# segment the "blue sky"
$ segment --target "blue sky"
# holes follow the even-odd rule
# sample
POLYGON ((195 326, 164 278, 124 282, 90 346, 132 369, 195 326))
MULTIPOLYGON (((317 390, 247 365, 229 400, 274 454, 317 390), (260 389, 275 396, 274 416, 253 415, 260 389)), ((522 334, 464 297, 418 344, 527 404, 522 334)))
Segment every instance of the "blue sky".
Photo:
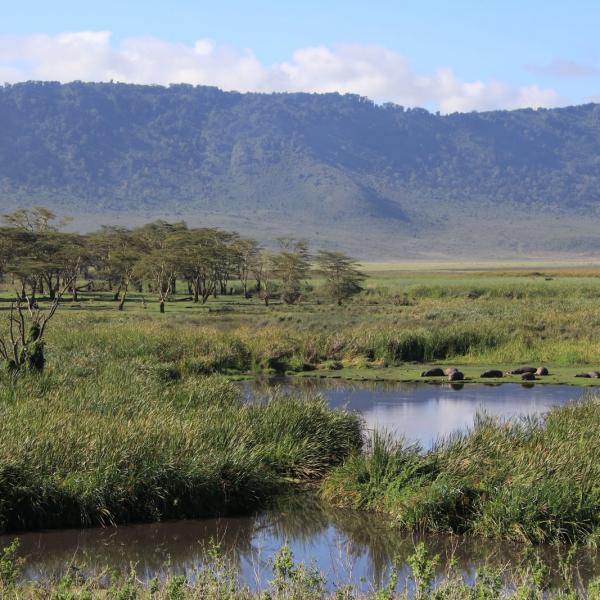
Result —
POLYGON ((0 27, 0 80, 13 81, 29 78, 68 80, 72 78, 95 80, 109 78, 127 81, 164 83, 188 79, 193 83, 213 83, 223 88, 249 90, 330 91, 335 88, 408 104, 421 104, 444 111, 579 103, 600 97, 600 2, 581 0, 566 3, 554 0, 454 1, 316 1, 164 0, 128 1, 22 0, 3 3, 0 27), (108 38, 57 38, 67 32, 111 32, 108 38), (201 39, 199 61, 188 51, 201 39))

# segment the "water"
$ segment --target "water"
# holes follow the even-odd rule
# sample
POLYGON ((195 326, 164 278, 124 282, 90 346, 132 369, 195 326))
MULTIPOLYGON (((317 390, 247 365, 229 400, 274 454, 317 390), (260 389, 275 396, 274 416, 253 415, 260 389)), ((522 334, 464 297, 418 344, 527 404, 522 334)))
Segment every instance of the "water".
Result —
MULTIPOLYGON (((27 557, 25 577, 31 579, 61 576, 69 564, 79 565, 85 572, 97 573, 105 568, 127 574, 133 564, 139 577, 146 581, 167 571, 190 575, 201 566, 211 540, 217 540, 227 555, 240 570, 243 581, 257 590, 270 578, 270 560, 278 549, 288 542, 297 560, 313 564, 326 575, 329 587, 352 582, 365 592, 386 580, 394 557, 400 557, 402 583, 408 571, 403 561, 414 549, 415 537, 391 530, 385 520, 377 516, 349 511, 338 511, 316 506, 302 499, 299 506, 288 506, 250 517, 212 519, 82 530, 66 530, 20 534, 22 555, 27 557)), ((275 381, 244 383, 244 391, 249 400, 259 398, 278 385, 292 392, 313 391, 322 393, 331 406, 360 411, 368 428, 385 428, 397 437, 429 447, 440 437, 472 426, 474 417, 480 410, 504 419, 543 413, 553 407, 581 397, 585 391, 574 387, 545 385, 525 388, 514 383, 500 386, 468 385, 456 390, 447 385, 346 382, 338 380, 297 380, 279 379, 275 381)), ((468 577, 483 563, 501 565, 517 563, 525 550, 517 546, 446 536, 427 537, 428 546, 445 559, 454 556, 468 577)), ((583 580, 600 571, 597 553, 589 552, 580 555, 583 580)), ((558 566, 557 549, 544 549, 545 559, 558 566)), ((14 536, 0 536, 0 546, 10 542, 14 536)), ((445 564, 443 559, 438 567, 441 574, 445 564)))
POLYGON ((409 442, 419 442, 424 449, 429 449, 436 440, 457 431, 464 431, 473 425, 475 415, 482 412, 503 419, 542 414, 552 408, 580 398, 587 392, 581 388, 557 385, 536 385, 504 384, 500 385, 470 384, 435 384, 380 382, 352 382, 334 379, 290 379, 281 378, 265 381, 249 382, 244 385, 247 398, 263 397, 275 384, 290 392, 308 391, 322 394, 332 407, 343 407, 362 413, 368 429, 386 430, 397 439, 403 438, 409 442))
MULTIPOLYGON (((75 565, 85 575, 98 575, 106 570, 128 576, 133 565, 138 577, 145 581, 162 576, 167 572, 186 575, 191 579, 204 562, 211 540, 218 540, 224 553, 240 571, 242 580, 253 589, 264 589, 272 575, 270 561, 279 548, 287 542, 298 560, 315 566, 326 576, 328 589, 352 582, 359 590, 368 591, 386 583, 395 558, 399 560, 400 584, 404 584, 409 573, 405 560, 413 551, 418 538, 392 530, 377 516, 356 512, 319 509, 308 502, 309 507, 283 509, 249 517, 195 520, 80 530, 66 530, 21 534, 20 554, 27 558, 24 577, 28 579, 56 579, 66 572, 68 565, 75 565)), ((441 577, 450 558, 455 558, 468 580, 472 578, 478 566, 485 564, 500 567, 509 564, 515 565, 526 558, 526 549, 515 545, 449 536, 428 536, 425 540, 430 550, 442 556, 437 572, 441 577)), ((584 581, 600 570, 596 553, 581 551, 579 557, 579 573, 584 581)), ((556 549, 542 549, 543 557, 556 571, 560 552, 556 549)), ((2 536, 0 543, 11 541, 11 536, 2 536)))

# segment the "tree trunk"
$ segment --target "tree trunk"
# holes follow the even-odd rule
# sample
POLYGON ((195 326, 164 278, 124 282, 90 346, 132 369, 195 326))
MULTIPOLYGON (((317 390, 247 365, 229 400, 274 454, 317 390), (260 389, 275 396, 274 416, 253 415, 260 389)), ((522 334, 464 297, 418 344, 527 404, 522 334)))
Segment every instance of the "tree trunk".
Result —
POLYGON ((126 289, 121 299, 118 306, 118 310, 121 311, 124 309, 124 305, 126 300, 127 293, 126 289))
POLYGON ((165 303, 163 299, 162 298, 159 302, 159 311, 160 313, 164 313, 165 311, 165 303))

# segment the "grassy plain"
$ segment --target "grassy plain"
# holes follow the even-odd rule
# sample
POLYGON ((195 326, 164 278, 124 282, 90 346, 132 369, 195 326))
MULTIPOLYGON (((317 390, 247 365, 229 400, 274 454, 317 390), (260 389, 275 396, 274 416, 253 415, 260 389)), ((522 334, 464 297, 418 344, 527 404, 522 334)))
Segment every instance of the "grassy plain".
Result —
MULTIPOLYGON (((148 361, 177 369, 242 376, 263 372, 285 372, 353 378, 415 380, 429 364, 459 365, 470 380, 477 380, 480 372, 488 368, 506 369, 523 364, 548 366, 552 375, 539 381, 590 386, 595 380, 574 378, 575 373, 600 369, 600 266, 516 266, 501 269, 499 265, 454 265, 438 266, 406 264, 365 264, 364 269, 369 274, 364 291, 339 307, 319 295, 320 280, 308 281, 302 302, 292 307, 274 300, 268 308, 257 298, 245 299, 238 293, 209 299, 206 304, 196 304, 179 288, 162 316, 152 296, 131 293, 123 312, 117 311, 110 292, 80 293, 77 303, 66 299, 48 333, 49 366, 68 357, 82 364, 99 352, 109 352, 116 357, 148 361)), ((5 291, 0 309, 8 310, 9 291, 5 291)), ((235 293, 240 290, 237 282, 231 283, 235 293)))

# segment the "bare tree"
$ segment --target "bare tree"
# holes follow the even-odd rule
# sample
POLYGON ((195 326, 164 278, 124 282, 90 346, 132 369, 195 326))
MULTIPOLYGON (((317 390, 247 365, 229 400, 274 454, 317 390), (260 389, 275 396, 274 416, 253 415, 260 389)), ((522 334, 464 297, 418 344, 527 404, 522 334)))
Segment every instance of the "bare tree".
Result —
POLYGON ((73 279, 69 279, 55 297, 47 309, 43 310, 36 302, 32 302, 29 297, 23 298, 18 293, 11 305, 8 321, 8 332, 0 338, 0 358, 4 361, 11 372, 16 373, 26 369, 40 372, 44 369, 45 363, 44 347, 45 343, 43 338, 48 324, 58 309, 61 298, 72 284, 73 279))

